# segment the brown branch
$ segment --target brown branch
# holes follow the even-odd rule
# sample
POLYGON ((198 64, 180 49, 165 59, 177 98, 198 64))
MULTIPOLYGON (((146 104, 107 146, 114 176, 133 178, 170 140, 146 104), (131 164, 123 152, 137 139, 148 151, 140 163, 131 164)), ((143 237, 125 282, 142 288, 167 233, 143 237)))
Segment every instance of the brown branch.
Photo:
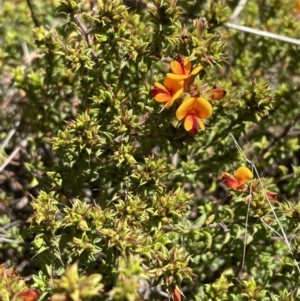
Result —
POLYGON ((91 51, 93 57, 96 59, 100 56, 101 52, 100 51, 97 55, 95 52, 92 47, 92 44, 90 38, 90 34, 91 30, 87 29, 87 27, 81 22, 80 18, 76 15, 74 15, 74 18, 82 33, 87 44, 91 51))
POLYGON ((266 153, 280 140, 286 136, 290 130, 300 118, 300 113, 296 115, 284 129, 280 134, 270 141, 269 145, 259 154, 254 158, 253 162, 257 162, 261 160, 266 153))
POLYGON ((31 0, 26 0, 27 2, 27 4, 30 10, 32 19, 35 25, 35 27, 39 27, 40 25, 40 24, 34 12, 34 10, 33 6, 31 2, 31 0))

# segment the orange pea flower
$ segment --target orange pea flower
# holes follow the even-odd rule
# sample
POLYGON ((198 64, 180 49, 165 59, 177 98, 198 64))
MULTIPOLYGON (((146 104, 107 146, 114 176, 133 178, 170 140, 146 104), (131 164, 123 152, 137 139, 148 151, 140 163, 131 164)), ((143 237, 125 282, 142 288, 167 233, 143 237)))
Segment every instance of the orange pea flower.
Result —
POLYGON ((34 301, 38 300, 39 296, 40 296, 39 292, 35 289, 30 289, 23 292, 19 293, 15 296, 16 300, 21 301, 34 301))
POLYGON ((254 177, 251 171, 246 167, 239 167, 236 171, 234 176, 228 173, 223 173, 222 178, 222 182, 227 186, 234 189, 238 189, 241 188, 242 185, 254 177))
POLYGON ((211 89, 206 92, 208 95, 210 100, 219 100, 225 96, 226 95, 226 91, 224 89, 216 88, 215 89, 211 89))
POLYGON ((203 66, 198 66, 192 70, 191 71, 192 66, 191 62, 188 57, 183 59, 179 54, 177 58, 177 59, 172 61, 170 65, 173 73, 167 73, 167 77, 174 80, 186 80, 190 78, 190 77, 199 73, 199 71, 203 69, 203 66))
POLYGON ((156 86, 151 90, 151 94, 154 99, 158 102, 163 103, 165 103, 165 106, 167 109, 171 107, 176 99, 180 97, 183 92, 183 81, 176 81, 166 77, 164 80, 164 85, 161 84, 157 82, 153 85, 156 86))
POLYGON ((184 119, 184 127, 186 131, 190 132, 195 135, 198 132, 199 128, 203 131, 205 130, 205 126, 202 120, 211 117, 213 110, 211 105, 206 99, 202 98, 197 98, 193 97, 184 101, 179 107, 176 112, 176 117, 179 121, 184 119))

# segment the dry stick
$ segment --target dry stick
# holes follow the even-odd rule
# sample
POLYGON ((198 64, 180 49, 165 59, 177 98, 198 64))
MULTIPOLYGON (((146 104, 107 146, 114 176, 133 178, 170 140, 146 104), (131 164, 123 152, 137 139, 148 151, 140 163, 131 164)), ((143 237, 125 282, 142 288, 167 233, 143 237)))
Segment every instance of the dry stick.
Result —
POLYGON ((232 20, 236 18, 241 12, 245 6, 247 2, 247 0, 240 0, 233 13, 230 18, 230 20, 232 20))
POLYGON ((275 145, 278 141, 286 136, 288 136, 287 135, 289 131, 300 118, 300 113, 296 115, 291 121, 284 129, 280 134, 270 141, 269 145, 258 155, 255 157, 253 161, 257 162, 261 160, 266 153, 275 145))
MULTIPOLYGON (((247 235, 248 227, 248 223, 250 214, 250 210, 251 200, 249 200, 247 210, 246 220, 245 227, 244 245, 243 252, 243 256, 239 272, 237 269, 237 273, 239 274, 242 270, 245 264, 245 260, 247 249, 247 241, 248 237, 247 235)), ((251 196, 252 194, 252 182, 250 186, 250 190, 249 192, 251 196)), ((252 167, 252 171, 253 173, 253 169, 252 167)))
POLYGON ((14 150, 8 157, 0 167, 0 172, 2 172, 11 161, 12 161, 15 156, 20 150, 20 149, 25 147, 27 143, 27 139, 26 141, 25 139, 21 141, 19 146, 14 149, 14 150))
POLYGON ((293 131, 289 132, 287 136, 299 136, 300 135, 300 131, 293 131))
MULTIPOLYGON (((188 227, 184 227, 168 226, 163 226, 163 229, 167 231, 180 232, 180 233, 184 231, 194 231, 199 230, 205 228, 221 228, 225 231, 223 232, 228 232, 229 230, 225 223, 212 223, 214 224, 204 225, 206 224, 192 226, 188 227)), ((230 224, 233 224, 234 222, 235 221, 231 221, 230 224)))
POLYGON ((12 243, 21 244, 30 245, 32 244, 22 241, 18 241, 10 238, 4 237, 0 235, 0 243, 12 243))
MULTIPOLYGON (((279 227, 282 234, 281 236, 275 229, 273 229, 270 225, 266 224, 261 218, 262 223, 263 223, 271 230, 284 239, 286 245, 290 253, 293 258, 294 262, 299 274, 300 274, 300 267, 293 253, 293 251, 290 243, 281 223, 269 198, 267 194, 264 192, 264 196, 267 201, 269 205, 273 215, 279 227)), ((255 164, 254 165, 253 161, 249 160, 239 145, 233 134, 229 133, 232 138, 238 150, 242 155, 244 159, 247 163, 251 164, 252 168, 253 171, 254 169, 254 173, 258 179, 258 180, 263 191, 264 191, 264 187, 255 164)), ((300 118, 300 114, 299 113, 296 117, 300 118)))
POLYGON ((15 220, 17 221, 14 221, 10 223, 0 227, 0 233, 4 233, 9 229, 13 227, 17 227, 23 224, 24 223, 20 220, 15 220))
POLYGON ((257 35, 281 41, 288 43, 294 44, 300 46, 300 40, 298 39, 291 38, 277 34, 272 33, 261 30, 255 29, 249 27, 236 24, 228 23, 225 24, 228 28, 257 35))
POLYGON ((15 127, 10 130, 6 137, 3 141, 0 146, 0 148, 5 149, 9 142, 16 132, 16 130, 19 124, 20 124, 19 120, 18 123, 17 121, 15 127))
POLYGON ((20 151, 21 147, 19 146, 14 149, 14 150, 8 157, 0 167, 0 172, 2 172, 6 167, 13 159, 18 152, 20 151))

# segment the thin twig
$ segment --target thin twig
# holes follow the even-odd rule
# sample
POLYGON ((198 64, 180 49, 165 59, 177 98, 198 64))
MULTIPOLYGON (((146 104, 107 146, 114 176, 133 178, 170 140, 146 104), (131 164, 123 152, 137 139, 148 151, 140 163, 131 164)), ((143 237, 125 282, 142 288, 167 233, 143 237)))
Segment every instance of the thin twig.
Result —
POLYGON ((300 41, 299 39, 291 38, 277 34, 255 29, 249 27, 231 23, 227 23, 224 25, 231 29, 234 29, 240 31, 257 35, 264 37, 269 38, 276 40, 282 41, 284 42, 293 44, 298 45, 300 46, 300 41))
POLYGON ((100 56, 101 52, 100 51, 97 55, 95 52, 92 47, 92 44, 90 38, 90 30, 81 22, 80 18, 76 15, 74 15, 74 18, 81 31, 84 36, 86 42, 91 51, 93 57, 96 59, 100 56))
MULTIPOLYGON (((203 228, 221 228, 225 231, 223 232, 228 232, 229 230, 227 226, 223 223, 211 223, 213 224, 205 225, 206 224, 192 226, 188 227, 179 227, 166 225, 164 226, 163 227, 164 230, 178 232, 192 231, 199 230, 203 228)), ((231 223, 233 223, 233 221, 228 222, 231 223)))
MULTIPOLYGON (((247 247, 248 231, 248 223, 250 214, 251 200, 249 200, 248 203, 246 218, 245 229, 244 245, 243 252, 243 256, 241 265, 239 274, 243 269, 245 264, 245 260, 247 251, 247 247)), ((251 183, 249 193, 252 197, 252 185, 251 183)))
POLYGON ((16 132, 16 130, 18 126, 21 123, 18 121, 15 126, 15 127, 11 129, 3 141, 0 146, 0 148, 5 149, 9 142, 16 132))
POLYGON ((230 20, 232 20, 236 18, 241 12, 245 6, 247 2, 247 0, 240 0, 233 13, 230 18, 230 20))
POLYGON ((30 57, 27 45, 25 41, 21 40, 20 43, 23 51, 24 57, 24 61, 26 62, 30 62, 30 58, 29 60, 30 57))
POLYGON ((24 223, 20 220, 15 220, 17 221, 14 221, 8 224, 1 227, 0 228, 0 233, 4 233, 10 228, 19 226, 23 224, 24 223))
POLYGON ((13 151, 7 158, 0 167, 0 172, 2 172, 6 167, 13 159, 20 150, 22 148, 26 147, 27 142, 28 141, 24 139, 24 140, 21 141, 19 146, 16 147, 13 151))
POLYGON ((24 244, 29 245, 31 244, 23 241, 20 241, 5 237, 1 235, 0 236, 0 243, 11 243, 24 244))
POLYGON ((19 146, 17 147, 16 147, 12 153, 11 153, 0 167, 0 172, 2 172, 6 167, 13 159, 20 150, 22 148, 19 146))
POLYGON ((289 132, 287 136, 299 136, 300 135, 300 131, 299 130, 297 131, 293 131, 289 132))
MULTIPOLYGON (((281 236, 274 236, 270 237, 271 240, 276 241, 280 240, 284 240, 285 239, 281 236)), ((297 238, 297 235, 295 234, 291 234, 287 236, 287 237, 291 239, 291 240, 297 238)))

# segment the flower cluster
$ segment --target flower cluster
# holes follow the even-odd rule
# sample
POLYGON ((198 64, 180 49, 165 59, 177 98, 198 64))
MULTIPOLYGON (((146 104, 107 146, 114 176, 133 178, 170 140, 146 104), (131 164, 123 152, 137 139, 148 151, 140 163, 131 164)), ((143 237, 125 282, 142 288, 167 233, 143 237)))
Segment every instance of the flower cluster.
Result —
POLYGON ((201 97, 196 85, 193 84, 195 76, 204 68, 202 66, 198 66, 192 69, 192 64, 189 58, 182 58, 179 54, 177 59, 172 61, 170 65, 172 72, 167 74, 164 80, 163 84, 156 82, 153 89, 151 91, 153 98, 158 102, 165 104, 165 108, 169 109, 173 105, 175 101, 181 102, 176 112, 176 118, 180 121, 184 120, 184 126, 185 130, 195 135, 200 129, 204 132, 205 128, 204 122, 201 120, 210 118, 213 112, 213 109, 210 103, 206 98, 213 100, 218 100, 225 96, 226 92, 222 89, 211 89, 203 92, 201 97))
MULTIPOLYGON (((222 181, 226 186, 235 190, 245 191, 247 187, 246 185, 249 180, 253 179, 253 173, 246 167, 239 167, 235 172, 235 176, 231 174, 224 172, 221 179, 222 181)), ((277 200, 279 196, 278 195, 277 193, 269 191, 265 191, 265 192, 267 196, 270 200, 277 200)))
POLYGON ((222 175, 222 182, 228 187, 238 190, 242 190, 245 186, 244 184, 253 178, 253 173, 246 167, 239 167, 236 171, 234 176, 228 173, 224 172, 222 175))

